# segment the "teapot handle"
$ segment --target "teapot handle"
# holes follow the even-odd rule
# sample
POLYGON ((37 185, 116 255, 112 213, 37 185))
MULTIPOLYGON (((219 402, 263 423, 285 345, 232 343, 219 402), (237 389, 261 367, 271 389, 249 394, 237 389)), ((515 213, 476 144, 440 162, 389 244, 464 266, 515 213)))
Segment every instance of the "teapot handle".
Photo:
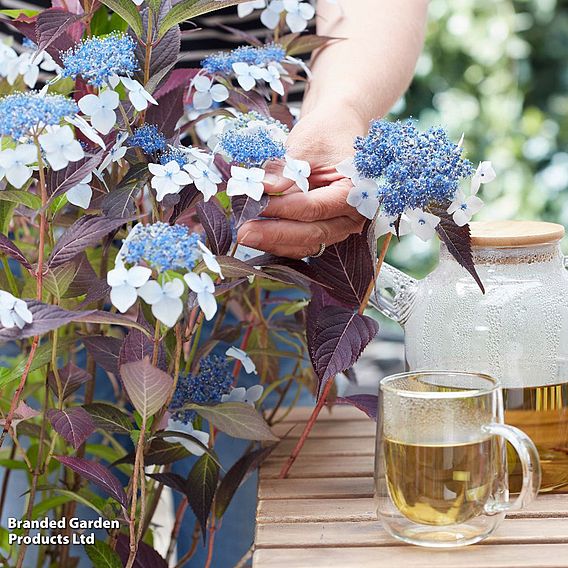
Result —
POLYGON ((370 304, 387 317, 403 325, 404 325, 410 315, 416 294, 417 288, 417 281, 409 276, 384 262, 378 277, 375 289, 370 299, 370 304))

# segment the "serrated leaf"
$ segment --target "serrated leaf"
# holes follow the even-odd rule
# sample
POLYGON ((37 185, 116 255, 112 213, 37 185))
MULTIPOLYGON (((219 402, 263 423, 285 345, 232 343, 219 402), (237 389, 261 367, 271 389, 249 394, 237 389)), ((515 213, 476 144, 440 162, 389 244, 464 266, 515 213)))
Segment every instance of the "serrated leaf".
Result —
POLYGON ((219 477, 219 468, 217 464, 208 454, 204 454, 194 465, 187 479, 187 496, 190 506, 197 518, 200 524, 204 543, 206 538, 206 532, 207 522, 211 509, 216 490, 219 477))
POLYGON ((125 364, 120 367, 120 374, 127 393, 132 403, 141 416, 147 419, 157 413, 163 406, 169 398, 173 389, 173 379, 166 373, 155 367, 151 364, 150 360, 147 356, 144 360, 125 364))
POLYGON ((286 53, 290 56, 294 56, 308 54, 315 50, 323 47, 330 42, 339 39, 333 37, 325 36, 321 36, 313 34, 307 35, 300 35, 292 39, 286 46, 286 53))
POLYGON ((186 496, 186 480, 180 475, 170 472, 165 472, 161 473, 147 473, 146 475, 151 478, 166 486, 179 492, 186 496))
POLYGON ((127 218, 135 214, 136 210, 134 199, 136 195, 148 181, 149 177, 149 173, 146 164, 137 164, 131 167, 129 171, 120 182, 117 187, 113 189, 101 199, 100 207, 106 216, 117 218, 127 218))
MULTIPOLYGON (((167 465, 184 459, 191 455, 181 444, 167 442, 157 437, 151 440, 149 447, 146 452, 144 461, 145 465, 167 465)), ((130 464, 134 463, 135 454, 132 452, 117 460, 113 465, 117 465, 126 463, 130 464)))
POLYGON ((309 259, 309 265, 313 272, 314 278, 325 287, 329 294, 347 306, 355 308, 359 307, 374 276, 374 264, 365 235, 353 234, 343 241, 327 247, 322 256, 309 259))
MULTIPOLYGON (((67 398, 76 391, 84 384, 92 380, 91 375, 81 368, 76 365, 72 362, 70 362, 58 370, 58 373, 62 390, 62 398, 63 400, 67 398)), ((56 377, 53 372, 50 372, 48 376, 48 384, 50 388, 55 396, 59 396, 56 377)))
MULTIPOLYGON (((69 27, 78 22, 83 18, 83 14, 74 14, 61 8, 53 7, 45 10, 40 13, 37 18, 36 27, 38 50, 45 50, 57 41, 60 37, 64 35, 69 27)), ((69 42, 74 43, 69 35, 69 42)))
POLYGON ((119 480, 105 467, 102 464, 76 457, 62 456, 54 456, 54 458, 64 465, 72 470, 80 476, 92 482, 100 488, 105 494, 110 496, 124 507, 127 507, 127 496, 119 480))
POLYGON ((52 294, 59 301, 63 297, 74 279, 78 269, 77 264, 70 262, 47 271, 43 280, 46 290, 52 294))
MULTIPOLYGON (((0 254, 5 254, 11 258, 17 261, 28 270, 32 269, 30 264, 21 250, 7 237, 4 234, 0 233, 0 254)), ((0 192, 0 196, 1 195, 6 192, 0 192)))
POLYGON ((63 264, 70 261, 83 251, 88 247, 99 244, 102 238, 120 227, 125 223, 124 219, 109 218, 87 215, 82 217, 67 229, 56 243, 52 252, 48 260, 48 266, 52 268, 63 264))
POLYGON ((97 364, 106 371, 118 376, 119 372, 119 354, 122 344, 122 340, 112 337, 92 336, 82 338, 84 345, 97 364))
POLYGON ((26 191, 16 190, 4 190, 0 192, 0 200, 9 201, 17 204, 21 204, 35 211, 41 209, 42 203, 41 198, 34 194, 30 193, 26 191))
POLYGON ((440 223, 436 226, 436 231, 450 253, 462 267, 464 267, 472 276, 482 292, 485 293, 484 286, 478 274, 473 261, 470 228, 468 224, 461 227, 455 224, 452 217, 447 211, 450 204, 449 202, 441 206, 435 205, 430 205, 427 209, 429 212, 441 218, 440 223))
POLYGON ((239 403, 235 402, 206 406, 190 403, 182 408, 194 410, 201 416, 210 422, 220 430, 236 438, 260 441, 278 441, 278 439, 272 432, 266 422, 256 409, 245 403, 239 403))
POLYGON ((315 331, 307 337, 311 345, 310 350, 316 373, 320 381, 318 393, 324 384, 338 373, 343 372, 354 364, 370 341, 374 338, 378 331, 378 323, 369 317, 355 313, 349 308, 338 306, 328 306, 321 309, 318 316, 315 331))
POLYGON ((366 394, 359 394, 346 397, 337 397, 334 404, 349 405, 354 406, 366 414, 370 418, 375 421, 377 420, 378 404, 378 398, 376 395, 366 394))
POLYGON ((99 402, 83 405, 84 410, 90 415, 96 428, 103 430, 110 433, 130 434, 133 428, 130 418, 122 411, 118 408, 109 404, 99 402))
POLYGON ((231 197, 232 213, 235 225, 237 229, 249 220, 256 219, 266 208, 269 202, 269 198, 267 195, 263 195, 260 200, 257 201, 246 195, 239 196, 231 197))
POLYGON ((209 247, 214 255, 225 255, 229 251, 232 241, 232 232, 225 213, 214 197, 207 202, 202 202, 197 205, 197 211, 200 221, 204 228, 207 236, 209 247))
POLYGON ((138 38, 144 38, 144 31, 141 17, 134 2, 130 0, 101 0, 101 3, 105 5, 127 22, 138 38))
POLYGON ((158 100, 159 105, 151 105, 147 110, 146 117, 147 123, 155 124, 158 128, 167 138, 171 138, 175 132, 177 124, 184 113, 184 95, 187 87, 181 86, 170 91, 162 96, 158 100))
POLYGON ((271 454, 276 445, 255 450, 248 453, 243 456, 234 464, 221 481, 217 493, 215 501, 215 514, 217 518, 221 518, 224 514, 237 490, 252 472, 261 465, 264 460, 271 454))
POLYGON ((176 25, 193 18, 215 11, 242 3, 248 0, 180 0, 168 13, 164 18, 159 26, 158 35, 159 38, 163 37, 167 31, 176 25))
POLYGON ((275 279, 275 278, 258 269, 253 267, 251 264, 229 256, 217 256, 217 260, 222 269, 222 271, 225 276, 237 278, 252 276, 257 276, 262 278, 275 279))
MULTIPOLYGON (((141 361, 146 357, 152 357, 154 349, 154 341, 148 337, 149 336, 136 329, 132 329, 126 336, 122 344, 119 356, 119 366, 128 363, 136 361, 141 361)), ((157 367, 165 371, 167 368, 166 353, 163 344, 160 343, 158 350, 158 358, 157 367)))
MULTIPOLYGON (((133 566, 133 568, 168 568, 168 564, 151 546, 140 540, 138 547, 133 566)), ((129 537, 122 533, 118 535, 117 540, 116 550, 119 555, 124 566, 126 566, 129 556, 130 550, 129 541, 129 537)))
POLYGON ((93 432, 96 428, 90 415, 81 407, 72 407, 60 410, 53 408, 47 410, 47 416, 54 429, 67 441, 77 450, 93 432))
POLYGON ((97 539, 93 545, 85 545, 84 547, 87 554, 93 565, 93 568, 123 568, 123 565, 118 554, 106 543, 97 539))
POLYGON ((56 171, 50 168, 48 171, 46 181, 48 190, 50 194, 49 205, 58 197, 64 194, 69 190, 81 182, 86 176, 94 171, 101 161, 103 156, 103 151, 96 154, 87 156, 76 162, 71 162, 66 168, 56 171))

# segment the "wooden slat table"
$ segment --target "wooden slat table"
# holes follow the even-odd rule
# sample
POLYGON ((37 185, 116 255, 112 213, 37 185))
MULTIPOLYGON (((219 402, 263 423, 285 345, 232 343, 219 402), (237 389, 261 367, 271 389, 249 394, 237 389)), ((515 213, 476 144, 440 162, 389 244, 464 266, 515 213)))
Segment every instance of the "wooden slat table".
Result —
POLYGON ((349 407, 336 407, 330 412, 324 409, 287 480, 277 479, 283 463, 301 432, 311 409, 305 408, 295 409, 273 429, 280 436, 287 436, 261 468, 253 568, 431 568, 568 567, 568 495, 541 495, 527 510, 509 515, 493 537, 478 545, 452 550, 428 550, 399 543, 385 533, 375 515, 373 500, 373 472, 375 424, 357 410, 349 407))

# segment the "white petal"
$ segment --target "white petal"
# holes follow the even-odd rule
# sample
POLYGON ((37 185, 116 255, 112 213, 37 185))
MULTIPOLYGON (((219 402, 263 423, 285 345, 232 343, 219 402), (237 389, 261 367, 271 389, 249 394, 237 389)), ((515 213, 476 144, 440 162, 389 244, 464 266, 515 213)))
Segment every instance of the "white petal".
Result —
POLYGON ((238 75, 237 80, 239 84, 245 91, 249 91, 255 88, 256 84, 256 82, 254 78, 250 75, 238 75))
POLYGON ((131 102, 135 109, 140 112, 140 111, 145 110, 148 106, 148 102, 146 98, 138 91, 130 91, 128 95, 131 102))
POLYGON ((189 287, 192 291, 197 293, 201 292, 205 290, 205 286, 201 279, 197 274, 193 272, 188 272, 183 277, 189 287))
POLYGON ((204 314, 207 321, 210 321, 214 316, 217 310, 217 303, 214 295, 206 291, 204 291, 197 294, 198 298, 198 303, 204 314))
POLYGON ((229 96, 229 92, 227 88, 223 85, 219 84, 216 84, 211 87, 210 92, 212 99, 216 102, 222 102, 226 100, 229 96))
POLYGON ((129 285, 135 288, 139 288, 145 284, 149 279, 153 271, 149 268, 140 266, 134 266, 128 270, 126 280, 129 285))
POLYGON ((170 328, 174 326, 182 313, 183 309, 183 304, 181 300, 182 299, 163 296, 160 300, 152 305, 152 313, 162 323, 170 328))
POLYGON ((203 92, 207 92, 210 90, 212 83, 212 79, 205 75, 198 75, 192 80, 192 85, 196 91, 203 92))
POLYGON ((347 158, 340 163, 336 166, 336 170, 342 175, 353 180, 355 178, 360 177, 354 164, 353 158, 347 158))
POLYGON ((373 219, 377 212, 379 205, 379 200, 374 197, 367 197, 369 198, 362 199, 361 202, 357 208, 357 210, 360 214, 369 219, 373 219))
POLYGON ((163 165, 154 163, 148 163, 148 168, 151 173, 156 176, 164 176, 166 173, 165 167, 163 165))
POLYGON ((280 18, 280 13, 274 11, 270 9, 265 9, 261 14, 260 18, 263 25, 270 29, 275 29, 278 25, 280 18))
POLYGON ((286 18, 286 22, 292 33, 297 33, 302 31, 307 28, 307 20, 298 14, 292 13, 287 13, 286 18))
POLYGON ((185 289, 183 282, 180 278, 174 278, 173 280, 164 284, 163 289, 165 295, 171 298, 177 299, 184 293, 185 289))
POLYGON ((254 385, 246 390, 246 402, 253 403, 257 401, 261 398, 265 388, 261 385, 254 385))
POLYGON ((453 219, 456 225, 460 227, 466 225, 470 221, 472 216, 467 209, 458 208, 453 214, 453 219))
POLYGON ((238 348, 234 347, 230 347, 225 354, 229 357, 233 357, 241 362, 247 374, 256 373, 256 367, 252 359, 248 356, 246 352, 238 348))
POLYGON ((159 283, 154 280, 151 280, 138 289, 138 295, 147 303, 151 305, 160 301, 163 296, 163 292, 162 288, 159 283))
POLYGON ((67 191, 66 195, 68 202, 75 206, 80 207, 84 209, 88 208, 90 204, 92 196, 92 191, 91 187, 87 184, 82 183, 75 186, 67 191))
POLYGON ((72 141, 68 143, 65 147, 63 151, 66 159, 71 162, 75 162, 80 160, 84 158, 84 152, 83 148, 80 143, 76 140, 72 140, 72 141))
POLYGON ((91 121, 94 128, 103 134, 107 134, 111 131, 114 126, 116 122, 116 114, 113 110, 109 109, 102 109, 96 113, 92 115, 91 121))
POLYGON ((467 200, 467 204, 468 210, 472 216, 479 212, 483 207, 484 203, 479 197, 475 196, 470 196, 467 200))
POLYGON ((95 114, 101 110, 101 102, 98 96, 94 94, 87 94, 78 101, 78 106, 82 113, 88 116, 95 114))
POLYGON ((11 185, 18 189, 22 187, 32 176, 32 169, 26 166, 22 165, 16 165, 5 171, 6 178, 11 185))
POLYGON ((33 144, 22 144, 18 145, 14 151, 14 158, 26 164, 33 164, 37 162, 38 156, 37 151, 37 147, 33 144))
POLYGON ((115 109, 119 106, 120 102, 119 96, 117 92, 109 89, 104 91, 99 95, 99 99, 102 105, 107 109, 111 110, 115 109))
POLYGON ((17 299, 14 305, 14 310, 17 315, 26 323, 32 323, 33 319, 33 315, 30 310, 29 310, 25 301, 17 299))
POLYGON ((128 271, 121 262, 116 264, 114 269, 110 270, 107 274, 107 284, 112 287, 119 286, 126 284, 128 276, 128 271))
POLYGON ((198 92, 196 91, 193 95, 193 105, 196 110, 206 110, 210 108, 212 104, 213 100, 211 95, 209 91, 203 92, 198 92))
POLYGON ((135 288, 125 284, 124 285, 113 287, 110 293, 110 298, 112 303, 121 313, 125 313, 130 308, 134 305, 137 299, 137 294, 135 288))

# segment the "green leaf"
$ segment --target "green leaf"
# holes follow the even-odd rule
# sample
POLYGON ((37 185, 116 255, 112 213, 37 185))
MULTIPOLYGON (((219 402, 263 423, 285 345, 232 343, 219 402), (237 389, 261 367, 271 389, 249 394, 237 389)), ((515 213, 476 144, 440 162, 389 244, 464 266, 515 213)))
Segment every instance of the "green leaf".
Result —
POLYGON ((212 505, 219 478, 219 468, 217 464, 208 454, 204 454, 195 464, 192 469, 187 480, 187 495, 190 506, 197 518, 200 524, 204 542, 206 537, 206 530, 207 522, 212 505))
POLYGON ((73 500, 74 496, 71 491, 66 495, 61 495, 49 497, 46 499, 44 499, 38 503, 33 507, 30 519, 36 519, 45 515, 49 511, 73 500))
POLYGON ((46 288, 58 301, 62 298, 77 274, 78 269, 78 265, 73 262, 70 262, 64 265, 59 266, 52 270, 48 270, 44 277, 43 281, 46 288))
POLYGON ((237 5, 248 0, 182 0, 173 7, 161 21, 158 31, 158 38, 163 37, 169 29, 180 23, 192 18, 228 7, 237 5))
POLYGON ((14 209, 16 208, 16 203, 0 200, 0 233, 7 234, 14 209))
MULTIPOLYGON (((149 448, 145 454, 145 465, 164 465, 176 462, 186 458, 191 455, 181 444, 175 443, 170 443, 158 438, 151 440, 149 448)), ((131 452, 110 465, 115 466, 122 464, 134 464, 135 453, 131 452)))
POLYGON ((35 210, 39 210, 42 205, 40 197, 34 194, 30 193, 26 191, 12 190, 5 190, 0 192, 0 200, 9 201, 18 204, 22 204, 31 209, 35 210))
POLYGON ((72 500, 82 504, 86 506, 96 512, 99 516, 103 517, 104 516, 101 510, 79 492, 75 492, 55 487, 49 489, 59 494, 64 496, 68 496, 72 500))
POLYGON ((225 403, 209 406, 203 406, 196 404, 189 404, 184 406, 183 409, 195 410, 201 416, 210 422, 220 430, 236 438, 261 441, 278 441, 279 439, 273 434, 268 425, 256 409, 245 403, 236 402, 234 403, 225 403))
POLYGON ((136 35, 140 38, 144 36, 142 20, 135 4, 130 0, 101 0, 101 2, 121 17, 124 21, 128 23, 136 35))
POLYGON ((8 16, 9 18, 16 19, 21 15, 23 15, 30 18, 35 16, 40 13, 40 10, 26 9, 3 9, 5 10, 0 10, 0 14, 8 16))
POLYGON ((115 551, 106 543, 97 539, 94 545, 85 545, 85 549, 89 558, 93 564, 93 568, 122 568, 122 563, 116 551, 115 551))
POLYGON ((129 434, 133 428, 130 418, 118 408, 112 405, 105 403, 93 403, 82 406, 92 417, 96 427, 110 433, 116 433, 129 434))

